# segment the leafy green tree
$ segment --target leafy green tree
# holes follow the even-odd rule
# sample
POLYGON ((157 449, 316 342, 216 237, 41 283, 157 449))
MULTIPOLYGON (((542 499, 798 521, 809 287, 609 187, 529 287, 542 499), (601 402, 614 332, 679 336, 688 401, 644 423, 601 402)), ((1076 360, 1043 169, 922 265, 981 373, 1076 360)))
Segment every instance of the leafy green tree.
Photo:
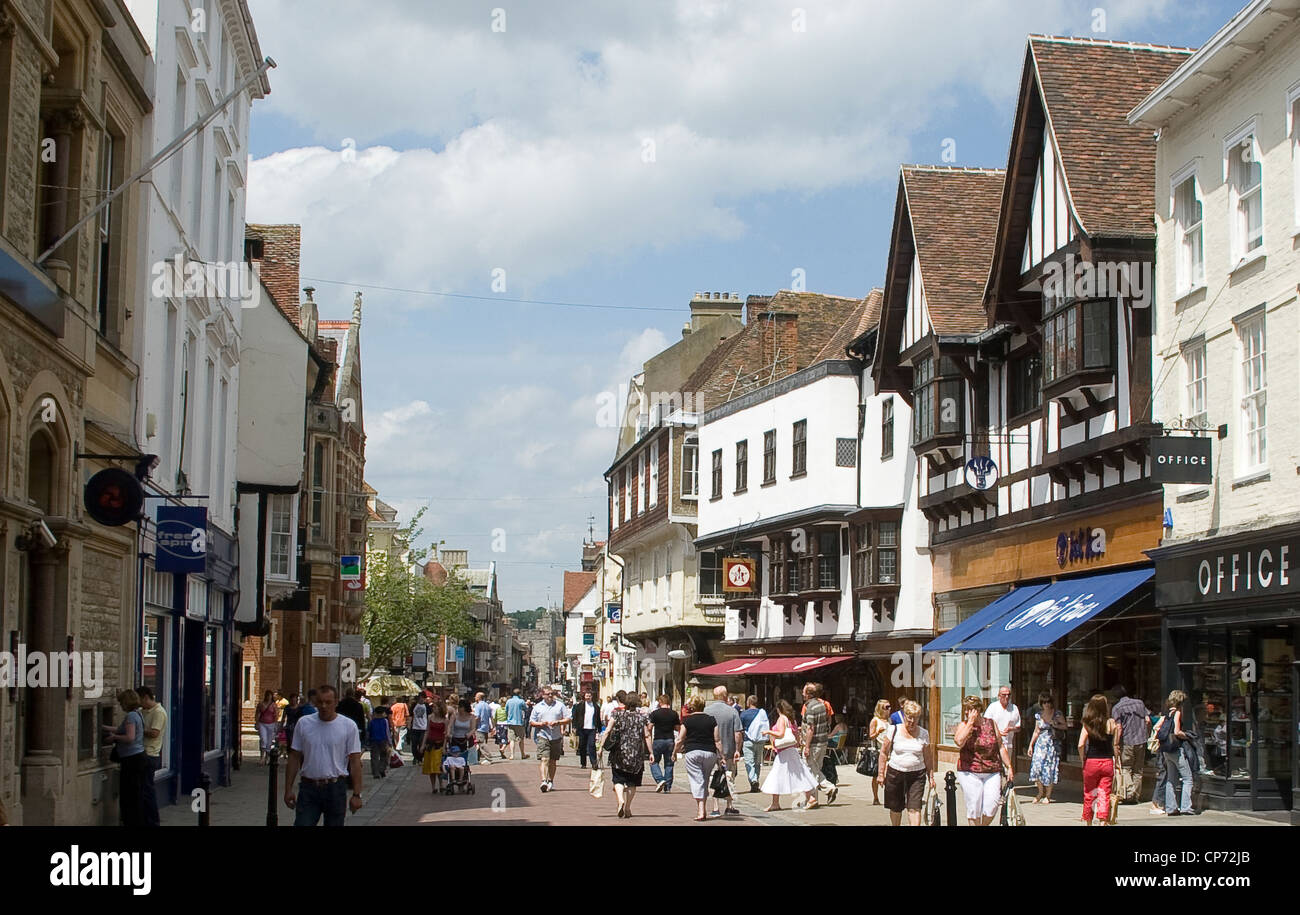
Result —
POLYGON ((406 526, 398 530, 394 543, 411 545, 401 556, 383 551, 369 552, 362 631, 371 653, 369 668, 361 677, 367 677, 387 666, 392 657, 411 653, 423 641, 436 648, 440 636, 465 641, 477 635, 478 627, 468 613, 475 598, 461 579, 452 576, 443 584, 432 583, 417 567, 427 555, 427 549, 414 548, 423 532, 418 523, 426 510, 421 507, 406 526))

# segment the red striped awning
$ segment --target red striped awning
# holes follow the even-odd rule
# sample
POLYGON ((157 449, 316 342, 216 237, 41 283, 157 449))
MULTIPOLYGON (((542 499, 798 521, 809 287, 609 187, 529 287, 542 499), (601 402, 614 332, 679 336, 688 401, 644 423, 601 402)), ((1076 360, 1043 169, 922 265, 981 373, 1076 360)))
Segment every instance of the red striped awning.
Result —
POLYGON ((743 676, 767 674, 796 674, 810 672, 838 663, 849 660, 851 656, 840 656, 830 657, 794 657, 737 659, 700 668, 692 671, 693 674, 711 676, 743 676))

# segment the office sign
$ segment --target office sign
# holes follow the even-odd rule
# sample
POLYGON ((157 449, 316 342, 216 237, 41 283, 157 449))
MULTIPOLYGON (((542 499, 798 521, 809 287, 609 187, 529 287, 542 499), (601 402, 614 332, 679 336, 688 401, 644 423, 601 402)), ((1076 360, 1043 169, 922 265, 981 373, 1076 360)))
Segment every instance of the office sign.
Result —
POLYGON ((158 506, 156 533, 155 567, 158 572, 166 572, 185 575, 190 573, 201 574, 206 571, 207 545, 206 507, 158 506))
POLYGON ((1208 548, 1156 561, 1156 598, 1161 606, 1191 606, 1256 601, 1272 598, 1293 598, 1300 593, 1300 577, 1293 568, 1292 546, 1300 556, 1300 539, 1293 531, 1283 535, 1266 535, 1246 540, 1237 538, 1229 545, 1208 548))
POLYGON ((756 575, 755 560, 743 557, 725 557, 723 561, 723 592, 742 593, 753 593, 756 575))
POLYGON ((1152 480, 1159 483, 1178 483, 1207 484, 1213 482, 1212 439, 1202 436, 1158 436, 1149 440, 1151 458, 1152 480))

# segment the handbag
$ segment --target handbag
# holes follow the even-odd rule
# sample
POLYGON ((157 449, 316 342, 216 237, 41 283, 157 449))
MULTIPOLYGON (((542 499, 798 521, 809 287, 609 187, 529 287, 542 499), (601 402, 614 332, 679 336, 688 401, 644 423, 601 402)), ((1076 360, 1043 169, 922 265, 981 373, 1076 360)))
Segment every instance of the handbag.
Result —
POLYGON ((823 758, 821 766, 821 773, 824 779, 833 785, 838 785, 838 776, 835 762, 829 751, 823 758))
POLYGON ((941 826, 941 805, 938 790, 930 784, 927 779, 926 797, 923 803, 923 824, 929 826, 941 826))
POLYGON ((710 785, 714 798, 725 799, 731 796, 725 767, 720 764, 715 769, 712 776, 710 785))
POLYGON ((1157 720, 1151 730, 1146 742, 1147 750, 1149 754, 1154 755, 1160 752, 1160 742, 1159 733, 1164 721, 1163 716, 1157 720))
POLYGON ((783 735, 775 740, 772 744, 772 748, 776 752, 795 746, 798 741, 793 726, 787 726, 783 735))
POLYGON ((869 745, 862 748, 861 754, 855 768, 858 774, 871 777, 877 777, 879 773, 879 749, 873 745, 869 745))
POLYGON ((1013 826, 1025 826, 1026 822, 1020 807, 1012 786, 1008 784, 1003 797, 1003 810, 1002 825, 1013 826))
POLYGON ((115 741, 111 748, 109 756, 110 761, 117 763, 121 761, 121 757, 119 751, 119 743, 115 741))
POLYGON ((597 768, 592 770, 589 781, 589 794, 594 798, 599 799, 603 797, 604 780, 603 773, 603 769, 597 768))

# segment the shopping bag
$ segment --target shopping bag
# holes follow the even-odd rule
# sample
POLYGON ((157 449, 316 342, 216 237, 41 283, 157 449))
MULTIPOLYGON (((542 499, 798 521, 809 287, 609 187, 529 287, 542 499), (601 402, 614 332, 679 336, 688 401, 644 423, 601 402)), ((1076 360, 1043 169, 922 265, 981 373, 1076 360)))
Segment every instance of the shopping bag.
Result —
POLYGON ((929 826, 941 826, 941 803, 938 790, 931 784, 927 783, 923 808, 923 824, 929 826))
POLYGON ((731 793, 726 768, 720 765, 713 771, 710 787, 715 798, 722 799, 731 797, 731 793))
POLYGON ((1013 789, 1009 784, 1003 796, 1003 810, 1002 825, 1013 826, 1025 826, 1026 822, 1013 789))
POLYGON ((604 778, 603 773, 604 769, 596 768, 591 772, 588 791, 593 798, 599 799, 603 797, 604 778))
POLYGON ((466 755, 466 761, 467 765, 472 766, 478 765, 479 761, 479 751, 476 745, 470 747, 466 755))
POLYGON ((393 751, 390 756, 389 763, 389 768, 395 768, 402 767, 404 764, 402 759, 396 751, 393 751))

